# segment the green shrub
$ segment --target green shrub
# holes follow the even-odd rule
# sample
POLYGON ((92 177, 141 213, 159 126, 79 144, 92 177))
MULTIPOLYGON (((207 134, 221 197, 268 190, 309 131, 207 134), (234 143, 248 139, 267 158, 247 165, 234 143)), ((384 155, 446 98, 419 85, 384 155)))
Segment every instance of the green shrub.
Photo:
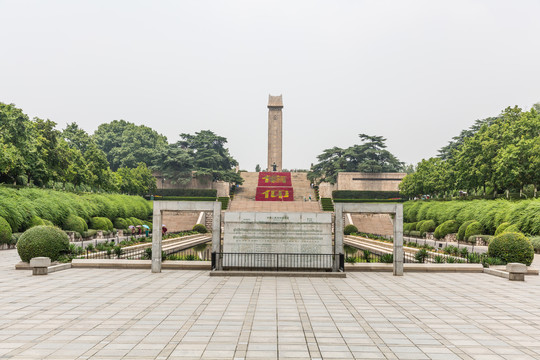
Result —
POLYGON ((35 257, 49 257, 52 261, 56 261, 62 255, 69 251, 69 240, 67 234, 59 228, 47 226, 35 226, 24 232, 19 239, 17 245, 17 250, 22 261, 28 262, 35 257))
POLYGON ((529 238, 530 241, 533 246, 534 250, 536 253, 540 253, 540 236, 535 236, 537 237, 533 237, 529 238))
POLYGON ((9 223, 2 217, 0 217, 0 244, 11 244, 12 242, 12 229, 9 223))
POLYGON ((130 218, 131 225, 136 226, 142 226, 143 222, 143 221, 137 218, 133 217, 130 218))
POLYGON ((436 228, 436 223, 432 220, 428 220, 423 222, 420 228, 420 232, 422 237, 426 235, 427 232, 433 232, 436 228))
POLYGON ((459 227, 458 232, 458 236, 457 234, 458 240, 460 240, 461 241, 465 239, 465 235, 467 227, 472 223, 476 221, 474 220, 470 220, 465 222, 459 227))
POLYGON ((320 200, 323 211, 334 211, 334 206, 331 198, 321 198, 320 200))
POLYGON ((426 220, 423 220, 418 222, 417 221, 415 229, 410 229, 413 230, 420 231, 421 227, 426 220))
POLYGON ((44 224, 44 225, 49 226, 54 226, 54 225, 50 220, 44 219, 43 218, 44 224))
POLYGON ((492 235, 471 235, 467 240, 468 243, 475 244, 477 243, 477 238, 481 238, 482 240, 488 244, 489 244, 493 237, 492 235))
POLYGON ((404 197, 397 190, 396 192, 392 191, 368 191, 346 190, 333 190, 332 193, 332 198, 335 199, 396 199, 400 199, 404 197))
POLYGON ((11 245, 16 245, 18 241, 18 240, 23 233, 12 233, 11 240, 10 246, 11 245))
POLYGON ((479 222, 475 221, 468 225, 468 226, 465 232, 464 239, 467 240, 472 236, 474 235, 478 235, 483 234, 484 230, 483 225, 479 222))
POLYGON ((97 234, 97 230, 93 229, 89 229, 81 234, 83 238, 89 238, 95 236, 97 234))
POLYGON ((158 189, 154 191, 154 196, 179 197, 211 197, 215 199, 217 196, 217 189, 158 189))
POLYGON ((114 221, 114 228, 119 229, 128 229, 128 228, 130 224, 126 219, 122 218, 116 218, 114 221))
POLYGON ((344 231, 344 235, 349 235, 353 233, 357 233, 358 231, 357 227, 352 224, 348 224, 350 225, 345 226, 344 231))
POLYGON ((44 221, 44 220, 39 217, 35 215, 31 217, 30 222, 28 228, 30 228, 35 226, 39 226, 46 225, 44 221))
POLYGON ((507 227, 501 232, 504 233, 510 232, 514 233, 518 233, 521 232, 519 228, 515 225, 511 225, 507 227))
POLYGON ((409 236, 416 237, 421 237, 421 233, 420 231, 412 230, 410 231, 409 232, 409 236))
POLYGON ((508 222, 503 222, 497 227, 494 235, 496 236, 503 233, 506 228, 512 225, 508 222))
POLYGON ((192 230, 197 232, 200 233, 207 233, 208 231, 208 230, 205 225, 201 224, 196 224, 193 228, 192 230))
POLYGON ((534 256, 534 251, 533 246, 527 237, 520 233, 503 233, 493 238, 488 247, 488 254, 492 257, 498 258, 508 263, 511 262, 515 262, 522 263, 528 266, 532 263, 534 256))
POLYGON ((74 215, 70 215, 64 224, 64 230, 74 231, 80 234, 81 234, 89 229, 84 219, 78 216, 74 215))
POLYGON ((424 263, 426 258, 427 258, 428 254, 427 250, 424 248, 416 252, 415 256, 415 260, 419 262, 420 263, 424 263))
POLYGON ((387 253, 382 255, 381 255, 380 259, 382 263, 393 263, 393 254, 389 253, 387 253))
POLYGON ((454 220, 449 220, 447 221, 446 221, 440 225, 435 229, 434 237, 437 239, 441 239, 445 237, 446 235, 457 232, 459 228, 459 224, 454 220))
POLYGON ((91 220, 91 227, 92 229, 101 230, 105 230, 112 231, 114 227, 113 226, 112 222, 107 218, 103 217, 93 217, 91 220))

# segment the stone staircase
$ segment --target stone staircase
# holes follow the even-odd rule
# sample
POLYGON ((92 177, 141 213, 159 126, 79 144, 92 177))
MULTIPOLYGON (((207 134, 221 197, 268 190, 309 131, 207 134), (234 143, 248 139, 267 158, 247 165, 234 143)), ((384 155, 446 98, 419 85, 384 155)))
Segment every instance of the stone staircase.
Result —
POLYGON ((270 202, 262 201, 255 201, 256 190, 258 183, 258 172, 242 172, 241 175, 244 180, 244 184, 237 188, 233 200, 230 204, 229 210, 233 211, 278 212, 282 211, 287 212, 321 212, 320 205, 315 199, 315 194, 313 190, 310 186, 310 181, 306 178, 307 173, 291 173, 292 186, 294 190, 294 201, 274 201, 270 202), (308 199, 311 193, 312 201, 303 201, 308 199))

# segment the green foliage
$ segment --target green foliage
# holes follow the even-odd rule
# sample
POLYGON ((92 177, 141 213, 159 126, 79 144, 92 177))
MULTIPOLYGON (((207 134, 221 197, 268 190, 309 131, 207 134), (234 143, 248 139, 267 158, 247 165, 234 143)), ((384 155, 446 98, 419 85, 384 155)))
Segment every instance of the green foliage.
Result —
POLYGON ((470 220, 465 222, 459 227, 457 235, 458 240, 462 241, 465 240, 466 231, 468 226, 473 223, 477 221, 473 220, 470 220))
POLYGON ((365 134, 359 134, 362 144, 354 145, 345 149, 335 147, 325 150, 317 157, 318 161, 308 173, 307 178, 314 183, 327 182, 335 184, 337 180, 337 174, 342 171, 351 172, 397 172, 402 170, 404 164, 386 149, 385 143, 386 139, 380 136, 369 136, 365 134))
POLYGON ((29 227, 31 227, 45 225, 45 224, 44 220, 39 217, 35 215, 33 216, 32 216, 30 220, 29 227))
POLYGON ((208 229, 202 224, 195 224, 192 230, 197 232, 200 233, 207 233, 208 231, 208 229))
POLYGON ((12 240, 12 230, 10 225, 9 224, 4 218, 0 217, 0 244, 11 244, 12 240))
POLYGON ((494 237, 488 247, 488 252, 489 256, 498 258, 506 262, 515 262, 522 263, 528 266, 531 265, 534 255, 534 251, 533 246, 527 237, 520 233, 504 233, 494 237))
POLYGON ((78 216, 74 215, 69 215, 64 224, 64 230, 68 230, 78 232, 79 234, 83 234, 84 232, 88 230, 88 226, 85 220, 82 218, 78 216))
POLYGON ((423 220, 418 222, 417 221, 416 226, 414 230, 419 231, 420 231, 421 228, 423 224, 426 220, 423 220))
POLYGON ((88 229, 88 230, 82 233, 81 234, 83 238, 89 238, 93 237, 97 234, 97 230, 93 229, 88 229))
POLYGON ((459 228, 459 224, 454 220, 448 220, 443 223, 436 228, 434 233, 434 237, 437 239, 441 239, 445 237, 446 235, 457 232, 459 228))
POLYGON ((223 210, 227 210, 230 199, 229 197, 219 197, 218 200, 219 201, 223 204, 222 205, 221 209, 223 210))
POLYGON ((331 198, 321 198, 321 204, 323 211, 334 211, 334 206, 331 198))
POLYGON ((427 258, 428 254, 427 250, 425 248, 421 248, 423 249, 418 250, 415 255, 415 260, 419 262, 420 263, 424 263, 426 258, 427 258))
POLYGON ((346 244, 344 246, 344 252, 349 255, 355 254, 357 252, 357 248, 354 247, 350 245, 346 244))
POLYGON ((357 233, 358 231, 357 227, 351 224, 345 226, 344 231, 344 235, 349 235, 353 233, 357 233))
POLYGON ((383 199, 385 200, 379 199, 343 199, 335 198, 337 199, 333 199, 334 203, 399 203, 405 201, 401 199, 383 199))
POLYGON ((496 236, 504 232, 506 228, 507 228, 512 225, 511 223, 507 222, 503 222, 497 227, 495 232, 494 235, 496 236))
POLYGON ((421 237, 421 232, 416 230, 410 230, 409 232, 409 236, 416 237, 421 237))
POLYGON ((520 232, 519 228, 515 225, 511 225, 507 227, 501 232, 504 233, 512 232, 516 233, 520 232))
POLYGON ((381 255, 380 259, 382 263, 393 263, 393 254, 389 253, 381 255))
POLYGON ((35 226, 26 231, 19 239, 17 245, 17 250, 22 261, 28 262, 35 257, 49 257, 52 261, 56 261, 63 254, 69 251, 69 239, 65 232, 55 227, 45 226, 35 226))
POLYGON ((170 197, 168 196, 183 197, 208 197, 217 198, 217 189, 158 189, 153 192, 154 195, 159 196, 163 196, 170 197))
POLYGON ((155 200, 166 201, 216 201, 216 197, 182 197, 172 196, 169 196, 165 197, 161 197, 163 198, 156 197, 155 200))
POLYGON ((114 227, 113 226, 112 222, 107 218, 103 217, 93 217, 91 220, 91 228, 97 230, 105 230, 112 231, 114 227))
POLYGON ((422 237, 426 235, 427 232, 432 232, 436 229, 436 225, 435 221, 431 220, 427 220, 421 223, 420 230, 419 230, 422 237))
POLYGON ((467 240, 472 236, 474 235, 478 235, 483 234, 484 230, 484 229, 481 223, 477 221, 470 223, 465 230, 464 239, 467 240))
POLYGON ((540 253, 540 236, 535 236, 537 237, 533 237, 529 238, 530 241, 533 246, 534 250, 536 253, 540 253))
POLYGON ((122 218, 116 218, 114 221, 113 226, 114 224, 114 228, 119 229, 128 229, 128 228, 130 224, 126 219, 122 218))
POLYGON ((332 195, 333 199, 381 199, 379 200, 400 198, 402 197, 399 192, 387 191, 367 191, 345 190, 333 190, 332 195))

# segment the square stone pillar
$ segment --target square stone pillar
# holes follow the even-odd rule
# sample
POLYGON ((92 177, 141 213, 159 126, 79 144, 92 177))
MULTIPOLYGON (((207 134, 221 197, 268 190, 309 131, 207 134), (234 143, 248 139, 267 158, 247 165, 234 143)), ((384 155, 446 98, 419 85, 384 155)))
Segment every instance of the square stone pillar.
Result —
POLYGON ((339 255, 343 253, 344 226, 343 219, 343 204, 337 203, 336 205, 335 203, 334 234, 334 271, 339 271, 339 255))
POLYGON ((162 248, 162 213, 160 209, 154 209, 153 218, 152 244, 152 260, 151 269, 152 273, 160 273, 161 271, 162 260, 161 256, 162 248))
POLYGON ((403 241, 403 204, 396 204, 393 224, 394 226, 393 251, 394 255, 393 260, 393 275, 398 276, 403 276, 403 262, 404 258, 403 241))

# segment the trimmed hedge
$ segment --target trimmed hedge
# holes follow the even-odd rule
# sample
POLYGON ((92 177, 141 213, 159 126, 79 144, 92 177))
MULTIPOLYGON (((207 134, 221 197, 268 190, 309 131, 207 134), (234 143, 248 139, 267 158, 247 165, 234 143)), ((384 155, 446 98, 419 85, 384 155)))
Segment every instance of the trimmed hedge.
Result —
POLYGON ((229 197, 218 197, 218 202, 219 200, 222 204, 221 209, 223 210, 227 210, 230 199, 229 197))
POLYGON ((348 224, 350 225, 345 226, 344 231, 344 235, 349 235, 353 233, 357 233, 358 232, 358 228, 352 224, 348 224))
POLYGON ((420 231, 420 229, 422 225, 425 221, 426 221, 428 220, 424 220, 417 222, 414 230, 419 231, 420 231))
POLYGON ((441 224, 448 220, 455 220, 461 224, 470 220, 475 220, 480 222, 485 230, 486 234, 494 234, 497 227, 504 222, 508 222, 515 225, 524 233, 535 235, 540 235, 540 199, 533 199, 514 201, 500 199, 496 200, 457 200, 449 201, 423 200, 409 201, 404 203, 404 221, 409 222, 431 219, 437 223, 441 224))
POLYGON ((409 230, 409 236, 417 237, 421 237, 421 235, 420 231, 415 230, 411 230, 410 232, 409 230))
POLYGON ((7 221, 2 217, 0 217, 0 244, 11 244, 12 240, 12 231, 11 227, 7 221))
POLYGON ((168 196, 179 197, 212 197, 215 199, 217 196, 217 189, 158 189, 152 194, 155 196, 163 196, 170 197, 168 196))
POLYGON ((501 232, 504 233, 513 232, 517 233, 521 232, 519 228, 515 225, 511 225, 507 227, 501 232))
POLYGON ((35 215, 31 217, 29 225, 29 228, 36 226, 46 225, 44 221, 44 220, 39 217, 35 215))
POLYGON ((334 206, 331 198, 320 198, 321 202, 322 210, 325 211, 334 211, 334 206))
POLYGON ((91 228, 97 230, 105 230, 112 231, 114 228, 112 223, 108 218, 102 217, 93 217, 91 220, 91 228))
POLYGON ((208 230, 205 225, 201 224, 195 224, 192 230, 197 232, 200 233, 207 233, 208 231, 208 230))
POLYGON ((17 250, 22 261, 28 262, 35 257, 49 257, 52 261, 56 261, 62 255, 69 251, 69 239, 66 233, 59 228, 43 225, 41 226, 36 226, 29 229, 20 236, 17 243, 17 250))
POLYGON ((367 191, 345 190, 333 190, 332 193, 332 198, 335 199, 378 199, 382 200, 387 199, 394 199, 398 198, 400 199, 405 198, 397 191, 367 191))
POLYGON ((493 238, 488 247, 488 252, 489 256, 498 258, 508 263, 511 262, 515 262, 522 263, 528 266, 531 265, 534 258, 534 249, 529 239, 520 233, 503 233, 493 238))
POLYGON ((457 232, 459 228, 459 224, 454 220, 448 220, 440 225, 435 229, 434 236, 437 239, 441 239, 445 237, 446 235, 457 232))
POLYGON ((464 239, 468 240, 471 236, 476 235, 480 235, 484 233, 484 229, 481 223, 477 221, 470 223, 467 227, 464 235, 464 239))
POLYGON ((80 234, 88 230, 88 226, 84 219, 75 215, 70 215, 67 219, 64 225, 64 230, 67 230, 76 232, 80 234))
POLYGON ((476 221, 474 220, 470 220, 465 222, 459 227, 457 235, 458 240, 462 241, 465 240, 465 235, 467 227, 472 223, 476 221))
POLYGON ((432 220, 428 220, 424 222, 423 222, 420 228, 420 233, 423 238, 425 236, 427 232, 433 232, 436 228, 436 223, 432 220))
POLYGON ((119 229, 128 229, 130 222, 127 220, 123 218, 116 218, 114 221, 113 226, 114 224, 114 228, 119 229))
POLYGON ((155 200, 162 201, 217 201, 216 197, 189 197, 171 196, 167 196, 165 197, 155 198, 155 200))
POLYGON ((503 233, 505 229, 512 225, 508 222, 503 222, 497 227, 495 232, 494 235, 496 236, 503 233))
POLYGON ((334 203, 400 203, 405 201, 402 199, 349 199, 339 198, 335 198, 333 199, 334 203))
POLYGON ((53 224, 57 226, 62 226, 70 215, 76 215, 88 221, 93 217, 106 217, 112 220, 118 217, 124 218, 131 216, 139 218, 148 218, 152 212, 152 203, 141 197, 116 194, 86 194, 78 195, 74 193, 36 188, 27 188, 15 189, 0 185, 0 216, 4 218, 15 232, 22 232, 30 227, 33 215, 39 217, 47 224, 53 224))

